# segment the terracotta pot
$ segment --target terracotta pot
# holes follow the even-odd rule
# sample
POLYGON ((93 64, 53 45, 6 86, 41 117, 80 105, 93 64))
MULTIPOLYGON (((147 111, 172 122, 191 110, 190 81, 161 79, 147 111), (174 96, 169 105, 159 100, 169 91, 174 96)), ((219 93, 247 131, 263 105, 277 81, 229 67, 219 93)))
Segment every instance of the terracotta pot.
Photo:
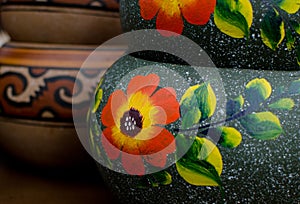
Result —
POLYGON ((94 10, 82 8, 63 7, 24 5, 5 5, 1 7, 1 19, 3 28, 10 36, 13 41, 37 42, 42 43, 54 43, 77 44, 100 44, 109 39, 121 33, 121 29, 119 17, 117 12, 110 11, 94 10))
POLYGON ((106 73, 98 90, 90 123, 90 137, 91 149, 99 164, 101 174, 121 202, 146 203, 252 203, 278 202, 283 203, 294 203, 298 201, 299 171, 299 144, 300 104, 300 71, 276 71, 245 69, 194 67, 186 65, 178 65, 144 60, 130 56, 125 56, 114 64, 106 73), (101 103, 96 103, 99 96, 101 103))
POLYGON ((82 156, 74 157, 76 154, 84 155, 85 151, 82 147, 76 134, 73 123, 73 116, 80 117, 85 121, 86 114, 91 98, 91 92, 98 82, 98 76, 105 71, 108 66, 112 64, 111 57, 120 54, 119 50, 115 48, 108 48, 104 50, 96 52, 98 58, 104 57, 105 59, 100 66, 97 61, 90 61, 85 71, 79 72, 82 65, 85 60, 94 50, 95 46, 72 46, 53 44, 40 44, 18 43, 11 42, 4 45, 0 50, 0 91, 2 94, 0 98, 1 121, 0 130, 0 144, 9 152, 33 163, 42 165, 47 164, 51 165, 62 164, 66 165, 85 162, 82 156))
POLYGON ((90 162, 90 158, 83 149, 79 140, 76 136, 76 132, 72 123, 52 122, 34 120, 10 118, 6 117, 0 117, 0 141, 1 149, 18 160, 28 164, 44 168, 63 167, 73 167, 82 165, 90 162))
MULTIPOLYGON (((300 65, 300 48, 299 22, 300 18, 299 5, 296 1, 275 1, 270 0, 264 1, 247 0, 239 1, 225 1, 219 0, 191 2, 177 1, 179 3, 159 1, 150 1, 134 0, 132 1, 120 0, 120 11, 122 27, 126 31, 145 29, 161 29, 176 32, 172 34, 161 31, 159 33, 167 38, 175 38, 176 34, 181 34, 191 39, 207 52, 217 67, 231 68, 230 67, 245 69, 246 68, 256 69, 298 70, 300 65)), ((162 55, 151 53, 153 54, 144 56, 150 60, 157 59, 163 60, 162 55)), ((141 43, 137 41, 137 45, 141 43)))
POLYGON ((43 1, 31 0, 2 0, 2 4, 4 5, 11 4, 16 4, 35 5, 56 5, 74 7, 94 8, 95 9, 115 10, 117 11, 119 8, 119 4, 117 0, 102 0, 98 1, 90 0, 47 0, 43 1))

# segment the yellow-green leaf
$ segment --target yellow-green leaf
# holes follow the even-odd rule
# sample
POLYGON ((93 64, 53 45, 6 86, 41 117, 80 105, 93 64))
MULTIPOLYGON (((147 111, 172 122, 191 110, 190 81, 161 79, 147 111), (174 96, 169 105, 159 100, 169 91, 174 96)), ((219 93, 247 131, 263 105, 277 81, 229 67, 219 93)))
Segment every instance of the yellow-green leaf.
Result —
POLYGON ((270 112, 261 112, 259 113, 253 113, 248 115, 244 117, 240 120, 241 124, 252 137, 263 140, 268 140, 277 138, 278 136, 282 134, 283 130, 281 126, 280 121, 277 116, 270 112))
POLYGON ((219 143, 224 147, 230 148, 234 148, 238 146, 241 142, 242 140, 242 136, 240 132, 234 128, 232 127, 228 127, 222 126, 224 127, 219 127, 217 128, 220 132, 221 135, 219 143))
POLYGON ((199 86, 195 91, 195 94, 197 99, 199 108, 202 114, 201 119, 205 119, 210 117, 214 114, 216 107, 216 97, 214 92, 210 84, 208 83, 204 83, 200 85, 199 86))
POLYGON ((289 51, 291 51, 294 47, 296 40, 296 39, 292 34, 291 30, 289 28, 286 33, 287 39, 286 37, 287 41, 286 44, 289 51))
POLYGON ((198 107, 191 107, 190 109, 183 114, 182 115, 182 119, 181 128, 184 129, 189 128, 194 125, 198 123, 201 118, 201 113, 198 107))
POLYGON ((100 88, 103 82, 104 78, 101 78, 95 91, 95 100, 93 106, 92 112, 95 113, 100 105, 101 102, 103 97, 103 90, 100 88))
POLYGON ((158 186, 164 185, 168 185, 172 183, 172 176, 166 171, 161 171, 159 172, 158 172, 141 177, 140 181, 138 185, 139 188, 160 187, 158 186))
POLYGON ((214 21, 217 27, 224 33, 232 37, 236 38, 240 38, 247 37, 249 34, 249 30, 252 24, 253 18, 253 13, 252 6, 249 0, 220 0, 222 1, 217 1, 217 3, 214 14, 214 21))
POLYGON ((197 84, 197 85, 192 86, 188 88, 182 97, 180 101, 180 105, 184 104, 184 105, 189 106, 196 105, 194 104, 198 102, 194 100, 197 98, 194 98, 195 92, 195 90, 199 88, 200 85, 197 84))
POLYGON ((297 48, 297 52, 296 50, 297 56, 297 62, 300 67, 300 47, 298 44, 297 48))
POLYGON ((283 10, 290 14, 294 14, 295 13, 299 10, 300 6, 300 0, 275 0, 276 4, 283 10))
POLYGON ((290 85, 289 89, 289 93, 292 94, 300 94, 300 79, 293 81, 290 85))
POLYGON ((227 116, 231 116, 240 111, 242 107, 244 104, 244 99, 242 95, 241 95, 236 98, 231 100, 228 100, 226 106, 226 112, 227 116))
POLYGON ((218 148, 212 142, 205 138, 196 137, 194 142, 191 148, 185 157, 181 158, 176 164, 177 171, 184 180, 193 185, 200 186, 217 186, 221 185, 220 177, 222 170, 223 166, 222 157, 220 153, 218 148))
POLYGON ((200 85, 196 85, 188 88, 188 89, 184 94, 181 99, 180 104, 180 109, 182 120, 181 128, 185 129, 190 127, 197 123, 198 123, 201 118, 201 111, 200 111, 198 102, 195 94, 195 90, 200 87, 198 86, 200 85))
POLYGON ((246 95, 247 102, 248 100, 250 104, 256 106, 260 105, 263 101, 270 97, 270 96, 272 92, 272 88, 270 84, 266 79, 262 78, 256 78, 252 80, 246 85, 245 95, 246 95))
POLYGON ((275 109, 291 110, 292 110, 295 105, 295 103, 293 99, 289 98, 284 98, 280 99, 277 101, 269 105, 270 108, 275 109))
POLYGON ((299 34, 300 34, 300 24, 298 22, 291 20, 293 21, 290 21, 291 24, 295 31, 299 34))
POLYGON ((102 100, 103 96, 103 90, 101 89, 100 88, 96 94, 95 99, 95 103, 93 107, 92 111, 94 114, 97 110, 102 100))
POLYGON ((201 83, 203 84, 199 84, 189 87, 182 97, 180 102, 181 106, 181 114, 184 118, 186 114, 191 114, 190 110, 194 110, 195 115, 192 117, 196 120, 198 116, 201 116, 201 119, 205 119, 212 116, 215 110, 216 106, 216 97, 214 92, 210 84, 208 83, 201 83))
POLYGON ((275 9, 270 9, 266 14, 263 19, 261 24, 261 28, 260 30, 263 43, 273 50, 276 50, 283 40, 285 36, 284 22, 280 15, 279 14, 275 9))

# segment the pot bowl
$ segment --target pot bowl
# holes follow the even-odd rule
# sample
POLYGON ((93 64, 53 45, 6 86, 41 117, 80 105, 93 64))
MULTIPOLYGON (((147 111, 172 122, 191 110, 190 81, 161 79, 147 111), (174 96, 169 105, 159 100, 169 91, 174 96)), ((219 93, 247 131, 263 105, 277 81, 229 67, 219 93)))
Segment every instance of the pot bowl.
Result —
POLYGON ((105 10, 111 10, 118 11, 119 7, 119 4, 117 0, 102 0, 98 1, 90 0, 46 0, 42 1, 34 0, 2 0, 2 5, 9 5, 13 4, 14 5, 18 4, 29 5, 47 5, 52 6, 54 5, 59 6, 78 7, 89 8, 105 10))
POLYGON ((127 55, 117 61, 106 73, 96 93, 96 99, 101 96, 100 103, 94 103, 91 115, 89 135, 90 137, 91 151, 98 162, 101 174, 112 190, 121 202, 148 203, 269 203, 275 202, 284 203, 296 203, 299 199, 299 159, 298 155, 299 151, 300 94, 300 71, 277 71, 206 67, 196 67, 149 61, 127 55))
POLYGON ((85 122, 86 113, 91 96, 88 92, 98 84, 98 74, 100 77, 111 63, 111 57, 119 54, 118 49, 111 47, 97 52, 99 58, 104 57, 105 59, 101 65, 96 63, 91 62, 83 73, 79 71, 84 61, 94 50, 96 46, 84 46, 74 45, 23 43, 17 42, 11 42, 5 44, 0 51, 0 85, 1 89, 0 106, 1 123, 0 128, 0 146, 5 149, 8 153, 22 160, 35 165, 42 166, 55 166, 59 164, 68 166, 81 164, 85 163, 87 155, 78 138, 73 123, 73 116, 80 117, 85 122), (81 89, 81 83, 86 83, 86 89, 81 89), (75 85, 76 78, 78 79, 75 85))
POLYGON ((10 36, 13 41, 35 42, 40 43, 89 44, 96 44, 98 45, 111 38, 121 33, 121 27, 118 13, 113 11, 97 10, 84 8, 60 7, 41 5, 3 5, 1 8, 1 15, 2 27, 10 36))

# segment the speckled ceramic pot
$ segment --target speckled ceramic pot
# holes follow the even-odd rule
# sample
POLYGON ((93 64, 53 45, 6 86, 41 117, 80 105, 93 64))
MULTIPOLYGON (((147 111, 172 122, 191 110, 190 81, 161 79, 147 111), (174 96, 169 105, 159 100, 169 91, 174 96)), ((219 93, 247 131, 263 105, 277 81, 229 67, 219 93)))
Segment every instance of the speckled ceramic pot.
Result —
POLYGON ((5 4, 1 6, 1 21, 3 29, 8 33, 13 41, 46 43, 81 44, 96 44, 98 45, 111 38, 121 33, 121 27, 118 12, 98 9, 93 9, 85 7, 59 6, 44 4, 5 4))
MULTIPOLYGON (((10 42, 4 45, 0 50, 0 90, 1 94, 0 99, 0 146, 11 154, 25 161, 42 166, 52 166, 63 165, 67 166, 85 163, 87 155, 82 147, 76 133, 73 123, 73 116, 81 116, 85 122, 85 116, 91 96, 89 89, 96 86, 98 80, 97 75, 103 73, 108 65, 103 63, 99 68, 99 64, 91 62, 87 66, 88 68, 83 72, 79 72, 80 67, 84 61, 95 48, 94 46, 78 46, 51 44, 38 44, 10 42), (86 83, 86 89, 82 89, 82 83, 86 83)), ((108 49, 98 53, 107 60, 104 62, 110 63, 110 57, 118 54, 117 49, 108 49)))
MULTIPOLYGON (((277 71, 222 68, 217 68, 214 75, 205 75, 190 66, 170 64, 144 60, 130 56, 125 56, 117 61, 106 73, 98 87, 95 97, 95 103, 91 113, 90 140, 94 156, 101 164, 100 169, 102 176, 122 203, 263 203, 299 203, 299 161, 300 71, 277 71), (188 150, 180 158, 175 159, 191 140, 188 150), (215 84, 221 84, 222 89, 215 84)), ((214 68, 198 68, 202 70, 209 70, 214 68)))
MULTIPOLYGON (((168 30, 188 37, 201 46, 210 56, 217 67, 227 67, 259 69, 294 70, 298 70, 300 58, 299 37, 300 32, 299 28, 300 16, 298 0, 289 1, 285 0, 280 1, 270 0, 264 1, 246 0, 232 1, 234 0, 188 1, 179 0, 175 1, 157 1, 135 0, 132 1, 120 0, 120 11, 122 24, 124 31, 128 31, 142 29, 161 29, 160 33, 167 37, 174 37, 174 33, 166 33, 161 30, 168 30)), ((149 60, 158 58, 152 55, 147 55, 149 60)))

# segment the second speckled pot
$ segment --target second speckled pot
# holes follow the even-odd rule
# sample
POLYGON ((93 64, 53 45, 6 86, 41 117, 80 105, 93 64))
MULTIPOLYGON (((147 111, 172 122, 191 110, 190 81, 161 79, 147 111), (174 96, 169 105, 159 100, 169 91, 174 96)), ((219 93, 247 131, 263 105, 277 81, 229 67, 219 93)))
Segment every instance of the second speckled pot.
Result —
POLYGON ((299 186, 299 171, 300 77, 300 71, 287 72, 283 71, 261 71, 246 69, 218 68, 216 74, 209 75, 211 67, 200 68, 209 72, 198 72, 196 67, 177 65, 144 60, 129 56, 125 56, 119 60, 107 71, 97 89, 91 115, 89 134, 92 152, 98 162, 101 174, 122 203, 224 203, 297 203, 300 197, 299 186), (178 155, 190 144, 188 151, 178 159, 178 155))
MULTIPOLYGON (((120 0, 120 10, 121 20, 124 31, 144 29, 161 29, 171 31, 186 36, 202 47, 209 55, 217 67, 262 69, 275 70, 299 70, 300 66, 300 19, 299 4, 298 0, 290 1, 285 0, 281 1, 268 0, 264 1, 246 0, 213 0, 209 1, 201 0, 183 1, 185 0, 167 1, 158 1, 136 0, 129 1, 120 0)), ((175 38, 174 34, 159 32, 169 38, 175 38)), ((150 55, 149 60, 157 59, 157 57, 150 55)))

